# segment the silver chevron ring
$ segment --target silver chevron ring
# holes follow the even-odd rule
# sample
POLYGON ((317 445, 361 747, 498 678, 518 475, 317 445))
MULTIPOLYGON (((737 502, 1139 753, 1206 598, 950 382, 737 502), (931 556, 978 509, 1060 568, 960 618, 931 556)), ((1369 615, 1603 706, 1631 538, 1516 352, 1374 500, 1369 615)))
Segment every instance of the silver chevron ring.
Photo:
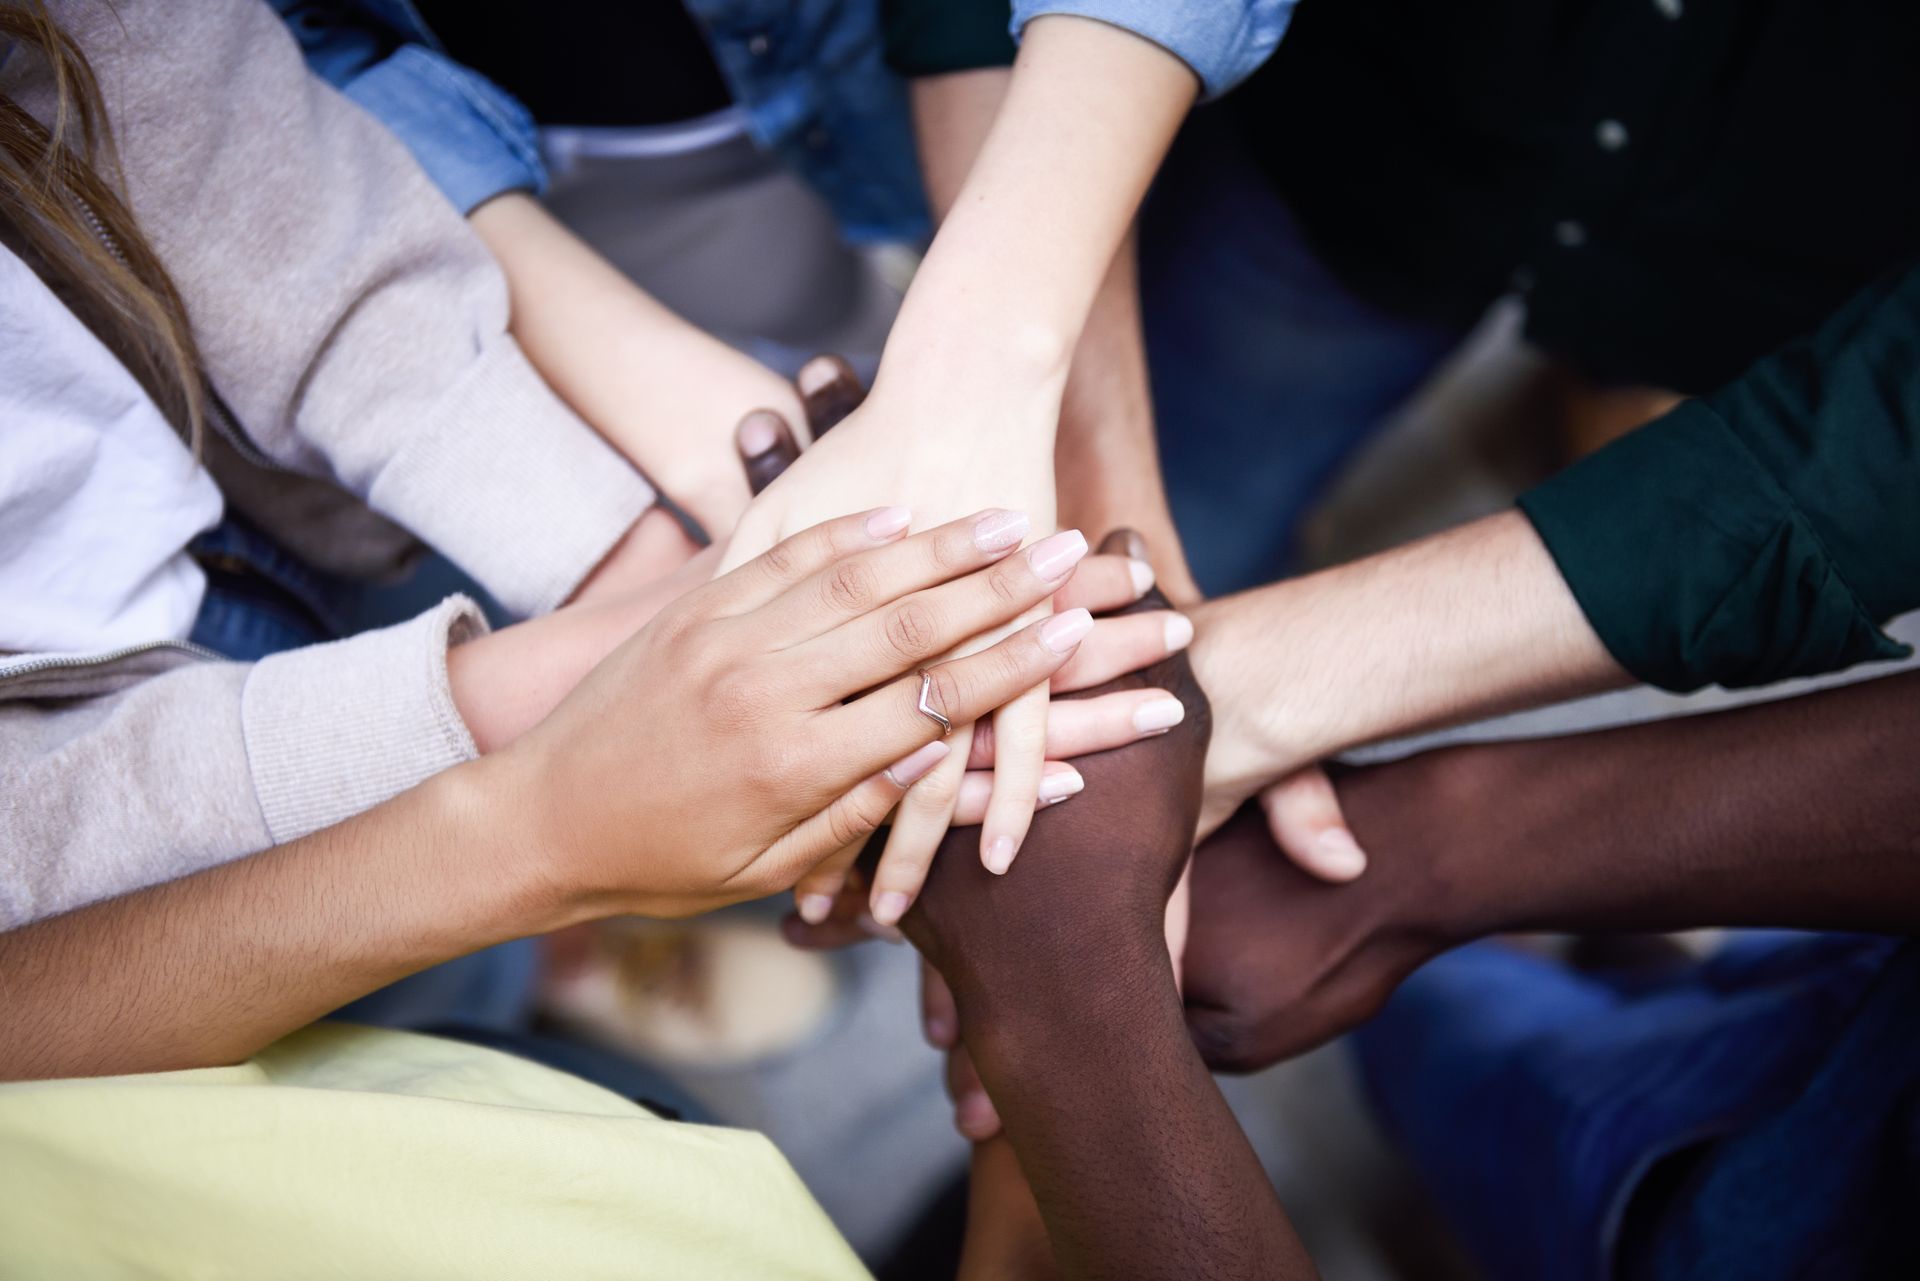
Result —
POLYGON ((953 725, 946 715, 932 705, 933 678, 927 669, 920 669, 921 682, 917 710, 937 723, 941 728, 943 737, 950 736, 953 730, 953 725))

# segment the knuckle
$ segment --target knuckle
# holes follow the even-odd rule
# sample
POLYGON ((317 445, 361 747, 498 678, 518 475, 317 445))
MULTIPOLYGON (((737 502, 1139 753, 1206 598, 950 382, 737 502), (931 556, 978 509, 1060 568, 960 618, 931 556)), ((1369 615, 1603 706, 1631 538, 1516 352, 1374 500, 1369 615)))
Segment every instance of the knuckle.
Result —
POLYGON ((762 562, 767 571, 777 579, 789 580, 795 575, 799 561, 796 546, 799 536, 775 542, 762 555, 762 562))
POLYGON ((935 770, 917 781, 908 791, 903 803, 916 810, 935 816, 942 816, 950 810, 957 796, 963 775, 946 770, 935 770))
POLYGON ((875 586, 871 568, 857 560, 846 560, 833 565, 823 579, 823 589, 828 605, 838 611, 855 614, 867 612, 875 596, 875 586))
POLYGON ((707 714, 712 724, 725 731, 739 732, 757 726, 763 718, 769 692, 765 687, 763 679, 737 666, 730 666, 715 673, 708 683, 705 702, 707 714))
POLYGON ((889 612, 884 628, 885 641, 893 655, 909 660, 916 660, 931 652, 936 642, 937 628, 933 612, 925 603, 917 600, 907 600, 897 605, 889 612))
POLYGON ((957 727, 970 718, 963 715, 964 691, 960 678, 956 675, 953 663, 927 669, 928 684, 927 695, 929 703, 957 727))
POLYGON ((831 841, 839 848, 851 845, 862 840, 879 825, 886 815, 885 802, 862 790, 830 808, 825 818, 831 841))
POLYGON ((1004 757, 1028 757, 1037 759, 1044 754, 1046 735, 1045 725, 1029 715, 1008 718, 1013 723, 1002 725, 999 731, 1000 755, 1004 757))
POLYGON ((1027 595, 1023 588, 1022 575, 1015 562, 1025 563, 1023 556, 995 565, 984 577, 988 587, 997 602, 1003 605, 1012 606, 1024 603, 1027 595))
POLYGON ((934 563, 940 570, 951 574, 967 569, 978 563, 979 553, 972 543, 970 533, 961 529, 951 529, 930 540, 930 554, 934 563))

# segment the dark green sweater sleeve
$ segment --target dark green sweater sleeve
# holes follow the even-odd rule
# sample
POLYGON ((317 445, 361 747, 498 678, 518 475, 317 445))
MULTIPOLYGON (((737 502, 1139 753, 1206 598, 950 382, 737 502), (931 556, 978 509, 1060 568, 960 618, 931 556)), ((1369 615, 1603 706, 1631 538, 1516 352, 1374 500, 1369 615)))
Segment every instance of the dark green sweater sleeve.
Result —
POLYGON ((1880 623, 1920 606, 1920 267, 1863 291, 1815 333, 1762 360, 1736 381, 1710 397, 1690 402, 1569 468, 1519 500, 1615 660, 1641 680, 1681 692, 1707 685, 1752 686, 1909 653, 1881 632, 1880 623))
POLYGON ((1017 47, 1009 32, 1011 17, 1011 0, 883 0, 882 9, 886 62, 897 74, 909 78, 1012 65, 1017 47))

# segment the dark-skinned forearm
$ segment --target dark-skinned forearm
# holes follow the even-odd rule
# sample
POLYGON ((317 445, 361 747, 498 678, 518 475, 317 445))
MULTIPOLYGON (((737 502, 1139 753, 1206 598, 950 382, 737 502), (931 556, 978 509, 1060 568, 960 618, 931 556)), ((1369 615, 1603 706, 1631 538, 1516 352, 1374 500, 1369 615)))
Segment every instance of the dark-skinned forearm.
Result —
POLYGON ((360 995, 429 966, 549 925, 545 894, 528 873, 527 846, 512 839, 483 774, 487 762, 462 766, 347 822, 264 853, 0 934, 0 1079, 24 1079, 148 1072, 233 1063, 360 995))
POLYGON ((1256 1156, 1190 1041, 1169 960, 1160 939, 1148 938, 1116 955, 1131 956, 1056 980, 1032 975, 956 990, 964 1036, 1041 1207, 1062 1273, 1069 1278, 1280 1278, 1313 1276, 1313 1270, 1256 1156), (1037 991, 1059 992, 1061 1000, 1036 1000, 1037 991))
POLYGON ((1433 859, 1433 902, 1454 938, 1519 928, 1656 930, 1700 926, 1772 926, 1903 932, 1920 927, 1920 775, 1912 765, 1920 745, 1920 672, 1749 708, 1547 740, 1461 748, 1354 775, 1341 783, 1343 804, 1364 846, 1398 841, 1411 859, 1433 859), (1396 800, 1395 785, 1412 785, 1396 800))

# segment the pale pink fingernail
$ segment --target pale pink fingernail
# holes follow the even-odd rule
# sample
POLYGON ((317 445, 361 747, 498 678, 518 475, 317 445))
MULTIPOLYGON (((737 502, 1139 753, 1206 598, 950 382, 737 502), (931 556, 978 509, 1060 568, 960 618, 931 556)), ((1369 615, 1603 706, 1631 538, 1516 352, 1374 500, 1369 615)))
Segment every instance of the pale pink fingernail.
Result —
POLYGON ((738 446, 742 454, 748 458, 757 458, 775 447, 784 424, 777 414, 769 410, 758 410, 747 416, 740 424, 737 435, 738 446))
POLYGON ((1153 587, 1155 580, 1154 570, 1149 562, 1137 559, 1131 559, 1128 566, 1135 597, 1143 596, 1153 587))
POLYGON ((832 911, 833 899, 829 896, 821 894, 807 894, 800 897, 797 903, 797 911, 802 920, 812 925, 817 925, 825 921, 832 911))
POLYGON ((883 541, 893 538, 908 528, 911 520, 911 510, 903 506, 891 506, 872 513, 864 523, 868 536, 876 541, 883 541))
POLYGON ((1085 608, 1077 608, 1054 616, 1041 625, 1038 633, 1041 644, 1051 652, 1058 655, 1070 653, 1089 633, 1093 625, 1092 615, 1085 608))
POLYGON ((926 744, 884 771, 887 778, 897 786, 904 789, 923 776, 950 753, 950 746, 944 740, 935 740, 926 744))
POLYGON ((1325 875, 1344 880, 1356 878, 1364 872, 1367 862, 1366 855, 1349 831, 1341 828, 1330 828, 1313 839, 1318 865, 1325 875))
POLYGON ((1194 628, 1190 619, 1183 614, 1175 613, 1166 618, 1164 629, 1164 637, 1168 653, 1175 653, 1183 649, 1193 640, 1194 628))
POLYGON ((1004 875, 1014 860, 1017 848, 1013 838, 1006 836, 999 836, 992 840, 983 855, 983 863, 987 870, 995 875, 1004 875))
POLYGON ((1085 786, 1084 778, 1075 770, 1070 767, 1064 767, 1057 770, 1049 770, 1043 775, 1038 787, 1038 799, 1044 804, 1052 804, 1066 799, 1083 791, 1085 786))
POLYGON ((1024 511, 993 510, 981 515, 973 528, 973 542, 980 552, 1003 551, 1019 545, 1025 538, 1030 528, 1030 519, 1024 511))
POLYGON ((908 909, 911 901, 907 894, 897 891, 886 891, 877 896, 872 906, 872 917, 880 926, 893 927, 898 923, 908 909))
POLYGON ((998 1126, 997 1114, 989 1098, 983 1093, 967 1093, 956 1103, 955 1114, 956 1127, 964 1137, 971 1139, 983 1139, 991 1136, 998 1126))
POLYGON ((1028 549, 1027 553, 1032 569, 1043 581, 1052 582, 1062 578, 1086 555, 1089 546, 1079 530, 1065 530, 1041 540, 1028 549))
POLYGON ((945 1049, 951 1047, 955 1033, 952 1021, 943 1015, 927 1017, 924 1027, 925 1035, 930 1044, 937 1048, 945 1049))
POLYGON ((863 912, 856 919, 856 924, 870 936, 891 943, 903 943, 905 939, 903 934, 897 929, 878 921, 872 914, 863 912))
POLYGON ((1163 732, 1181 723, 1184 719, 1185 707, 1179 699, 1168 697, 1154 699, 1139 706, 1133 713, 1132 721, 1135 731, 1142 734, 1163 732))

